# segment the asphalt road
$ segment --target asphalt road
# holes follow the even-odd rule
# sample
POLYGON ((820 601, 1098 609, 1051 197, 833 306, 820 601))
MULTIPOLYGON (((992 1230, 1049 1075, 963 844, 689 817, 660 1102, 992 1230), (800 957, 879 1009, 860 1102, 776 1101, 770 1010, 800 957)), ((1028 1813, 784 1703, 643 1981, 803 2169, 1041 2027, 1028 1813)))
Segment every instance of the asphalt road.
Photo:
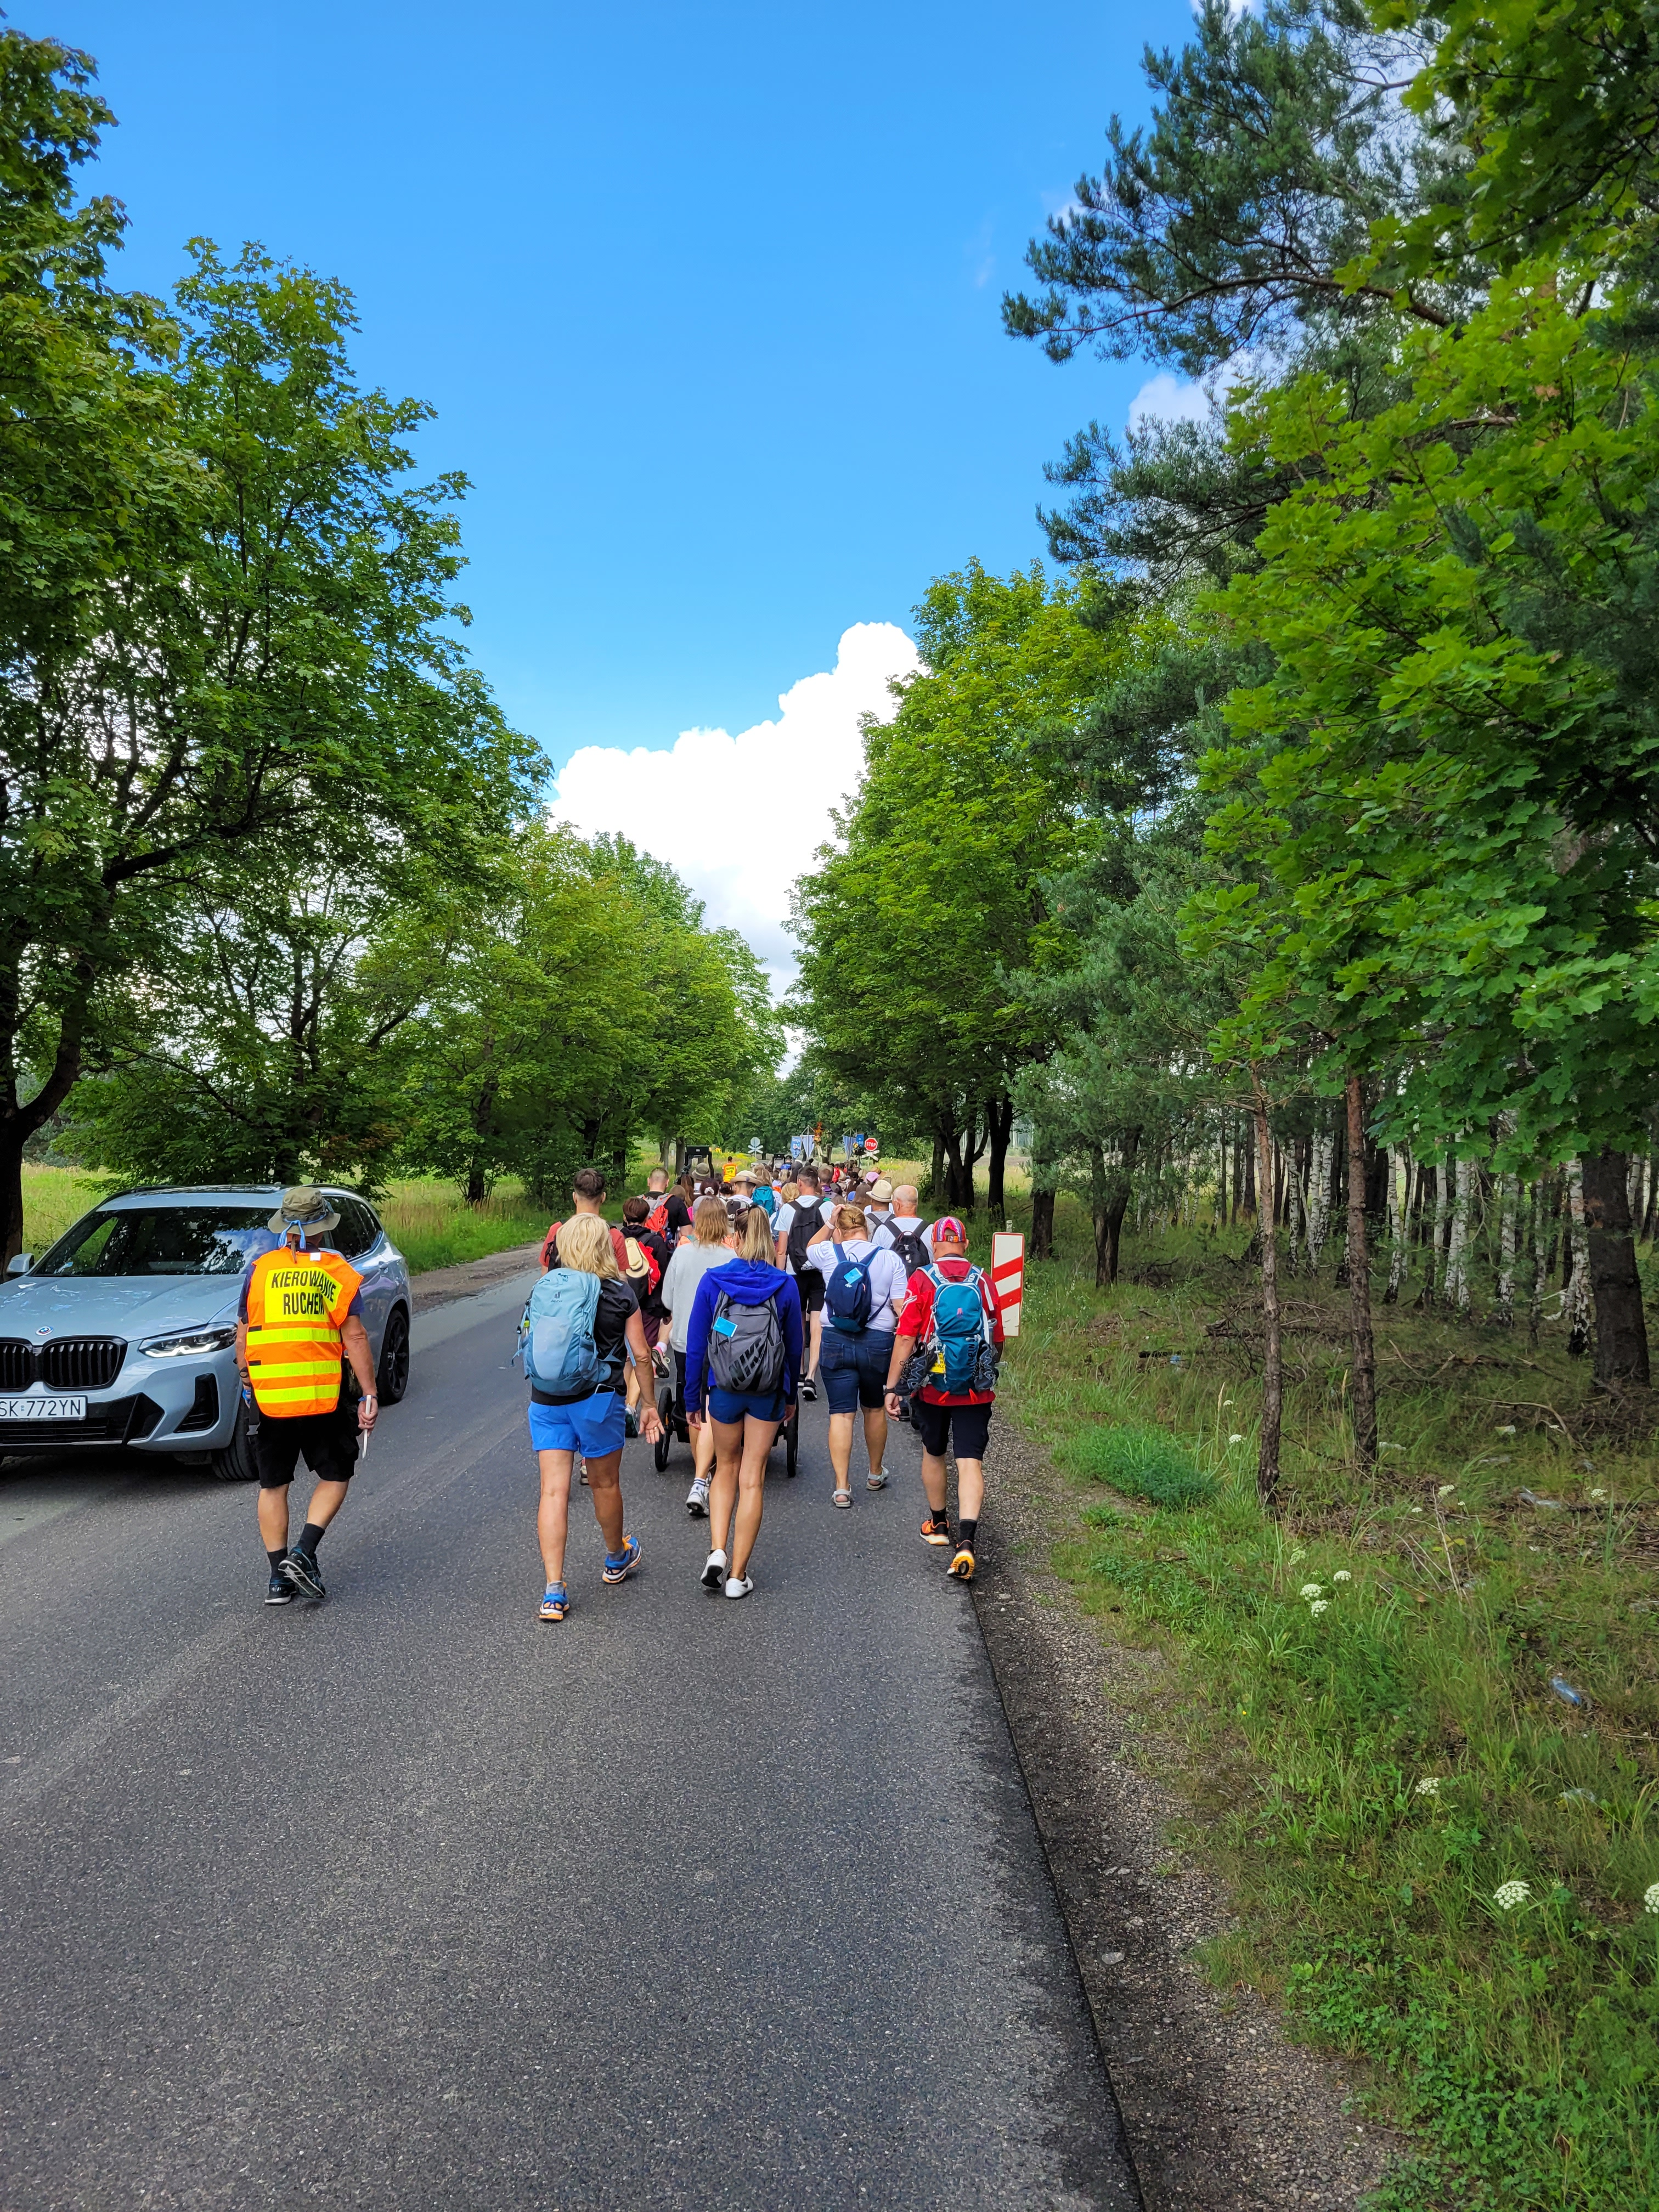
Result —
POLYGON ((606 1590, 585 1492, 573 1516, 570 1620, 543 1628, 522 1382, 507 1363, 519 1290, 512 1285, 419 1317, 410 1396, 388 1414, 322 1555, 327 1604, 266 1609, 252 1492, 163 1462, 152 1472, 64 1461, 0 1469, 0 2212, 119 2207, 649 2208, 1133 2207, 1137 2202, 1081 1990, 970 1601, 921 1542, 915 1442, 901 1431, 889 1491, 832 1511, 822 1404, 805 1409, 800 1477, 769 1481, 751 1598, 732 1604, 699 1588, 703 1528, 684 1513, 687 1450, 658 1476, 642 1444, 623 1461, 629 1523, 645 1547, 635 1580, 606 1590))

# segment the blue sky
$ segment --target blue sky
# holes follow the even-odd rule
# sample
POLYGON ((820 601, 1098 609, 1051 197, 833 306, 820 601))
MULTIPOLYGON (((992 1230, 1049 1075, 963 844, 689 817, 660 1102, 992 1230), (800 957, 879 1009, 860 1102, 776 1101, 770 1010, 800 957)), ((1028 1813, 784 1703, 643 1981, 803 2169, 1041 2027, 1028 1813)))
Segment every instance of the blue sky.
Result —
POLYGON ((849 625, 904 622, 929 576, 975 555, 1005 569, 1040 552, 1041 464, 1091 414, 1121 422, 1148 369, 1081 362, 1062 370, 1001 336, 996 306, 1032 231, 1100 157, 1109 112, 1143 112, 1139 48, 1185 36, 1187 7, 1139 0, 1078 12, 978 3, 586 7, 295 0, 58 0, 12 18, 91 51, 121 126, 107 141, 99 182, 126 200, 131 219, 123 280, 163 289, 196 232, 232 246, 246 236, 347 281, 359 299, 364 376, 436 404, 422 462, 466 470, 471 650, 511 715, 562 762, 577 746, 662 748, 696 725, 738 731, 775 714, 780 692, 833 664, 849 625))

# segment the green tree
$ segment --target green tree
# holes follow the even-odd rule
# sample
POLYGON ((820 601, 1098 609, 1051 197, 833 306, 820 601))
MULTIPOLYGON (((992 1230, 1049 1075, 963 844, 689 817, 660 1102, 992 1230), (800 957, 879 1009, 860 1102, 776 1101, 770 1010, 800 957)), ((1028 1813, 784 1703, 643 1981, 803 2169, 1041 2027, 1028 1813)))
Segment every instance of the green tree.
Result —
POLYGON ((1048 584, 1039 565, 1001 580, 975 564, 935 581, 916 613, 925 671, 900 685, 893 720, 867 726, 866 777, 841 826, 845 839, 798 888, 795 923, 803 945, 798 1013, 827 1070, 878 1101, 881 1117, 932 1133, 951 1204, 973 1206, 975 1161, 988 1148, 991 1206, 1001 1206, 1015 1073, 1048 1047, 1043 1022, 1007 983, 1012 972, 1044 969, 1061 939, 1042 899, 1041 881, 1076 857, 1080 830, 1060 750, 1082 703, 1098 688, 1112 648, 1080 616, 1079 586, 1048 584))

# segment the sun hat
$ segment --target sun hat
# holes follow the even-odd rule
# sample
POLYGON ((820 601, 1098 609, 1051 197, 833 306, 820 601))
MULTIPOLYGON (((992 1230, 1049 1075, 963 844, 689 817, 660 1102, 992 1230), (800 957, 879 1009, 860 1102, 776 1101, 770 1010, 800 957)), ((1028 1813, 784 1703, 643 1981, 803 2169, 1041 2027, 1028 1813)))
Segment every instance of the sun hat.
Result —
POLYGON ((283 1237, 291 1227, 299 1226, 307 1235, 325 1233, 338 1225, 341 1217, 321 1189, 313 1185, 292 1186, 283 1191, 279 1208, 269 1218, 268 1227, 272 1233, 283 1237))
POLYGON ((745 1182, 754 1185, 757 1179, 752 1170, 745 1168, 737 1172, 732 1179, 734 1185, 745 1182))
POLYGON ((871 1185, 870 1196, 873 1201, 878 1204, 884 1204, 890 1201, 893 1187, 889 1180, 880 1176, 871 1185))
POLYGON ((965 1247, 969 1240, 967 1230, 959 1218, 945 1215, 933 1224, 933 1236, 935 1242, 941 1237, 957 1243, 965 1247))

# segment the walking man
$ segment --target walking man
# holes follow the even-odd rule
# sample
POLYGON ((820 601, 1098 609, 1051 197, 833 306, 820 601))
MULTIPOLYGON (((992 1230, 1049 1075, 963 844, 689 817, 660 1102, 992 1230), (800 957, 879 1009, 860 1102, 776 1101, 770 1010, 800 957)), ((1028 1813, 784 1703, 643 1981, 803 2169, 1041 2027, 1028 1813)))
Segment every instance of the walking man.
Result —
POLYGON ((799 1172, 797 1195, 793 1200, 781 1207, 775 1220, 775 1263, 780 1267, 788 1267, 795 1275, 801 1307, 810 1321, 810 1349, 799 1388, 802 1397, 815 1401, 817 1395, 817 1379, 823 1329, 823 1277, 806 1256, 807 1249, 829 1220, 832 1206, 822 1198, 817 1168, 804 1165, 799 1172))
POLYGON ((359 1432, 367 1437, 376 1423, 378 1400, 369 1342, 361 1314, 361 1275, 337 1253, 320 1249, 321 1239, 338 1226, 340 1216, 316 1186, 297 1186, 286 1190, 268 1225, 284 1243, 256 1260, 244 1284, 239 1310, 235 1358, 258 1417, 251 1436, 259 1485, 258 1520, 270 1567, 266 1604, 284 1606, 297 1595, 319 1601, 326 1595, 317 1565, 318 1544, 344 1500, 357 1460, 359 1432), (298 1542, 289 1548, 289 1489, 301 1456, 317 1480, 298 1542), (343 1359, 349 1361, 361 1393, 355 1407, 343 1395, 343 1359))
POLYGON ((956 1545, 947 1571, 960 1581, 971 1581, 975 1570, 977 1528, 983 1498, 983 1462, 994 1395, 994 1351, 1003 1344, 1003 1326, 992 1279, 966 1258, 967 1231, 960 1218, 946 1215, 932 1227, 933 1264, 911 1276, 887 1373, 887 1409, 896 1417, 899 1408, 898 1382, 920 1342, 933 1352, 927 1377, 911 1401, 912 1419, 923 1447, 922 1474, 929 1512, 921 1533, 927 1543, 949 1549, 951 1540, 946 1498, 946 1449, 953 1449, 957 1464, 958 1520, 956 1545))

